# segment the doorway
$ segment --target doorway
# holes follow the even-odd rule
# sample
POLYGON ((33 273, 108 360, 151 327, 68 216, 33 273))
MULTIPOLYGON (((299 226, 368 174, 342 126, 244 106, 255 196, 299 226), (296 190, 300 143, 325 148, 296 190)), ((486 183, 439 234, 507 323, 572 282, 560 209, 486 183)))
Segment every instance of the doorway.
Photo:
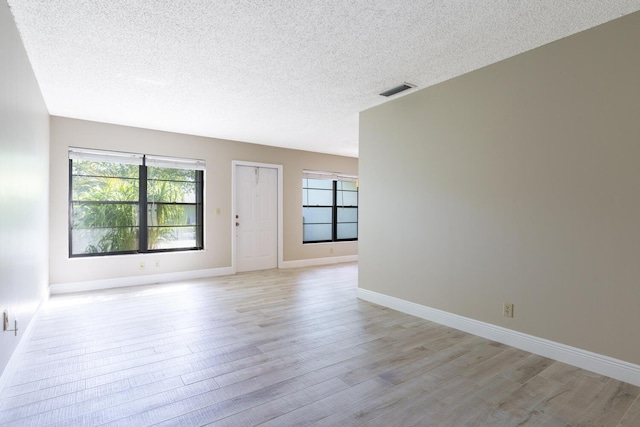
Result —
POLYGON ((236 272, 252 271, 278 268, 282 258, 282 166, 265 164, 235 161, 233 165, 233 208, 233 265, 236 272))

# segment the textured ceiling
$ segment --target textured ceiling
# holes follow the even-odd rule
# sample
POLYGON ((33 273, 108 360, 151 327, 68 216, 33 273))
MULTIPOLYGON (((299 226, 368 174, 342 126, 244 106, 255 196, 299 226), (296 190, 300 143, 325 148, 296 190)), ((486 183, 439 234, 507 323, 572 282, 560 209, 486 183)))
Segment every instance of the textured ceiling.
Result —
POLYGON ((415 91, 605 22, 640 9, 640 0, 352 0, 232 0, 153 0, 8 0, 50 113, 54 115, 352 156, 358 155, 358 112, 398 97, 382 98, 377 93, 406 81, 418 85, 415 91))

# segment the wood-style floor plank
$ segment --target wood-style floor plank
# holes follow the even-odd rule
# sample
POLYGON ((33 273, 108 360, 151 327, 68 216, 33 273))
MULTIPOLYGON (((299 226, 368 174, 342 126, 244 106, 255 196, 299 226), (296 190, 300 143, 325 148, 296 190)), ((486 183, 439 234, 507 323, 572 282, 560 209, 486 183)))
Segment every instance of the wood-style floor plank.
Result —
POLYGON ((640 426, 640 388, 357 299, 357 263, 310 268, 274 270, 148 286, 53 296, 43 311, 29 341, 20 349, 18 370, 0 393, 0 425, 17 426, 199 426, 416 426, 640 426))
POLYGON ((620 427, 625 427, 640 426, 640 397, 635 399, 635 401, 631 406, 626 412, 618 425, 620 427))

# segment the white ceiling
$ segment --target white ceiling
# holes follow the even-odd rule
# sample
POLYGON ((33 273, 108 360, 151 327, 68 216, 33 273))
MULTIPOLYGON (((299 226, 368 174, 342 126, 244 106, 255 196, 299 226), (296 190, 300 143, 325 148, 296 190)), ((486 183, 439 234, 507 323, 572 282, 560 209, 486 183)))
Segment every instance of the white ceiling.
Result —
POLYGON ((640 10, 640 0, 320 0, 312 1, 290 0, 8 0, 50 113, 54 115, 358 157, 358 113, 389 100, 377 94, 404 81, 416 84, 418 90, 630 13, 640 10))

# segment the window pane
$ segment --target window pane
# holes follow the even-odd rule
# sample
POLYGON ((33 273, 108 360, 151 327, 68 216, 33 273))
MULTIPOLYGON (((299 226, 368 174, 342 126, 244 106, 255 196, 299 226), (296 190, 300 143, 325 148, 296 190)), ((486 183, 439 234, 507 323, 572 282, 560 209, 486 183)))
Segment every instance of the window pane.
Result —
POLYGON ((147 216, 148 226, 191 225, 196 225, 196 205, 184 205, 162 204, 148 204, 147 216))
POLYGON ((346 190, 357 191, 356 182, 342 181, 338 181, 337 184, 337 189, 340 190, 346 190))
POLYGON ((303 242, 320 241, 332 241, 332 229, 331 224, 303 224, 303 242))
POLYGON ((72 246, 73 250, 72 254, 80 254, 103 253, 113 252, 136 251, 138 248, 138 227, 124 227, 122 228, 108 228, 76 229, 72 230, 72 246))
POLYGON ((315 223, 319 223, 332 224, 332 208, 317 208, 312 207, 308 208, 303 208, 303 224, 315 223))
POLYGON ((178 169, 173 168, 155 167, 147 167, 147 179, 152 180, 160 180, 179 181, 196 182, 196 170, 178 169))
POLYGON ((331 180, 325 180, 305 178, 303 180, 303 187, 306 188, 321 189, 325 189, 332 190, 333 188, 333 181, 331 180))
POLYGON ((337 194, 337 201, 336 199, 337 206, 358 206, 358 193, 350 191, 338 191, 337 194))
POLYGON ((139 174, 139 166, 130 164, 124 164, 105 162, 101 162, 86 160, 72 160, 72 175, 77 176, 90 176, 107 177, 138 178, 139 174))
POLYGON ((193 226, 191 227, 148 227, 149 249, 166 249, 189 248, 195 248, 197 245, 196 234, 199 227, 193 226))
POLYGON ((147 192, 148 250, 179 249, 188 249, 202 246, 202 228, 198 221, 202 205, 196 203, 202 196, 197 197, 195 193, 203 187, 198 183, 202 178, 202 173, 195 170, 190 170, 159 167, 148 167, 147 182, 147 192))
POLYGON ((358 208, 337 208, 337 222, 340 223, 351 222, 356 223, 358 219, 358 208))
POLYGON ((139 190, 138 186, 139 166, 135 165, 75 159, 72 161, 71 242, 72 254, 81 254, 137 251, 138 247, 138 206, 139 190))
POLYGON ((192 182, 174 181, 148 180, 147 187, 147 202, 164 202, 173 203, 177 202, 194 203, 196 202, 196 183, 192 182))
POLYGON ((138 225, 138 204, 127 203, 75 202, 72 205, 72 229, 79 229, 106 228, 129 227, 134 227, 138 225))
POLYGON ((83 176, 72 176, 72 199, 76 201, 80 200, 85 201, 89 200, 106 201, 137 201, 139 192, 138 187, 138 178, 97 177, 83 176))
POLYGON ((304 190, 307 194, 307 201, 306 205, 313 206, 332 206, 333 202, 333 190, 320 190, 308 189, 304 190))
POLYGON ((357 224, 349 223, 344 223, 340 224, 337 224, 337 239, 354 239, 358 237, 357 232, 357 224))
POLYGON ((331 206, 333 203, 333 181, 329 180, 323 180, 303 178, 303 205, 320 206, 331 206))

